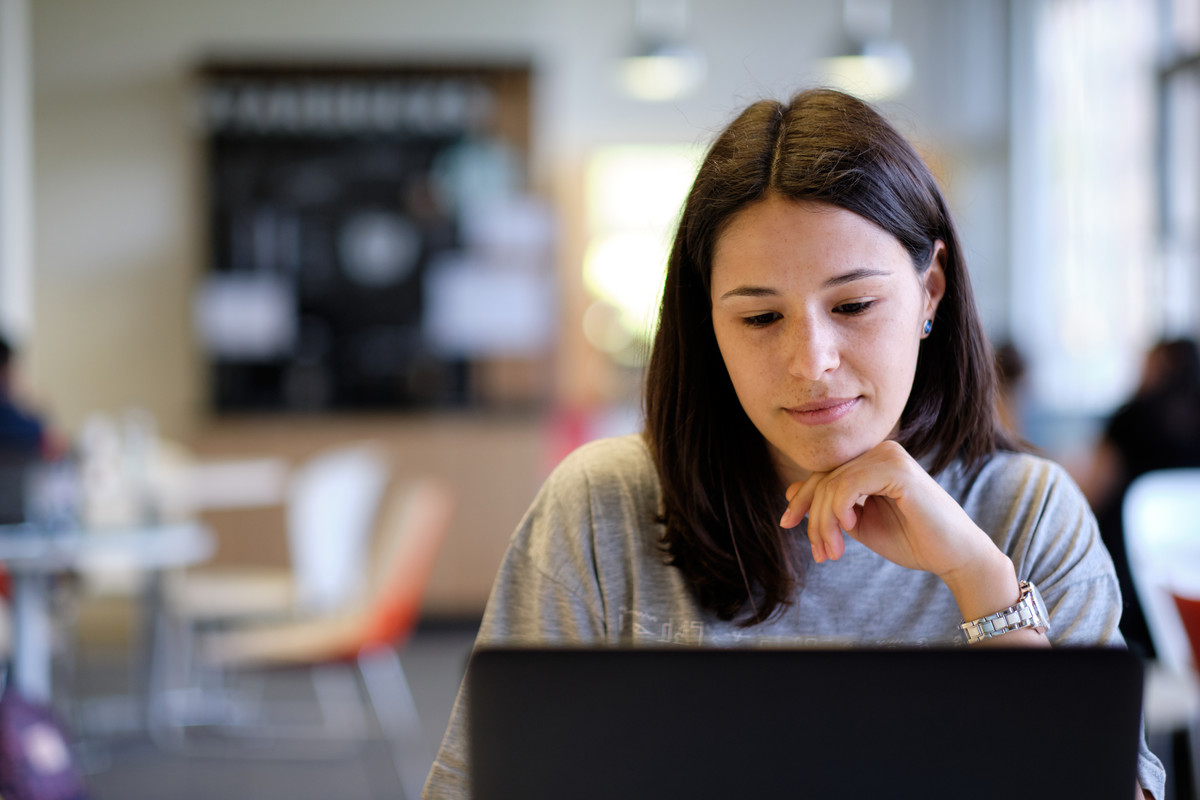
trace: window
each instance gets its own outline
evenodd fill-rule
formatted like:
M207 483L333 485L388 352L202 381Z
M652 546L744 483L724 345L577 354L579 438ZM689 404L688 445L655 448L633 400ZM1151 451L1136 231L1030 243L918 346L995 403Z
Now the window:
M1190 0L1174 0L1167 5L1158 93L1160 136L1158 171L1159 198L1161 205L1159 219L1164 261L1160 292L1163 306L1163 335L1194 335L1200 318L1196 308L1200 303L1200 195L1200 6Z
M692 145L614 145L597 151L589 161L586 179L586 220L588 241L583 262L584 284L592 300L584 317L585 334L592 345L605 352L620 366L641 367L653 332L667 259L678 216L702 156L701 150Z
M1155 138L1155 8L1141 0L1037 0L1015 6L1013 141L1013 340L1030 357L1033 403L1050 415L1104 415L1128 395L1136 378L1142 352L1165 324L1164 301L1175 289L1165 284L1165 263L1156 237Z

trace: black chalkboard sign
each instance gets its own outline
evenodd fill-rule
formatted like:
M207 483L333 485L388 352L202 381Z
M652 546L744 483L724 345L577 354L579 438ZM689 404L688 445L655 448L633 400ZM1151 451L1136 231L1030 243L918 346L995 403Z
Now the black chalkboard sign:
M480 174L493 176L491 191L514 194L525 191L530 72L527 66L418 66L375 64L275 64L213 63L200 70L197 110L206 153L209 268L196 296L196 320L210 366L212 407L218 412L286 410L362 410L474 404L481 398L471 385L471 354L443 352L429 343L425 328L426 280L431 264L464 248L462 214Z

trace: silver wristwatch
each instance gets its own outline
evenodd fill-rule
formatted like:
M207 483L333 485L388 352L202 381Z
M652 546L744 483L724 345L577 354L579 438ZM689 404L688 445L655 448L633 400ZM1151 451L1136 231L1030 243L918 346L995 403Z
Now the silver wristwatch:
M993 637L1008 633L1022 628L1031 627L1040 634L1049 631L1049 616L1040 594L1035 586L1027 581L1019 581L1020 598L1013 606L975 620L962 623L960 627L969 645Z

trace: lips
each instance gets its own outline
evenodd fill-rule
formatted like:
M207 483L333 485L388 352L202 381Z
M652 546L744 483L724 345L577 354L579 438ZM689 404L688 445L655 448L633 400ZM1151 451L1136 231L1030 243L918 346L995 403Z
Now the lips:
M852 412L860 400L859 396L848 398L827 398L784 409L792 418L804 424L811 425L823 425L838 421Z

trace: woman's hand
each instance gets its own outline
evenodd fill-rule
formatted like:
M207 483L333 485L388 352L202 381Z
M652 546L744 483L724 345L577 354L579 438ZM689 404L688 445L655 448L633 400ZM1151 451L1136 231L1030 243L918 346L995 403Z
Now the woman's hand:
M787 488L789 506L780 525L793 528L808 514L808 534L816 562L838 558L844 553L844 532L899 566L930 572L940 576L953 574L971 565L989 551L997 551L993 543L946 492L898 443L888 440L828 473L818 473Z
M848 535L887 559L903 567L933 573L943 580L954 594L964 619L974 619L1010 606L1019 599L1019 587L1012 562L900 444L888 440L828 473L815 473L806 480L791 485L786 492L789 504L779 524L792 529L807 515L807 533L816 562L839 559L844 552L844 535Z

